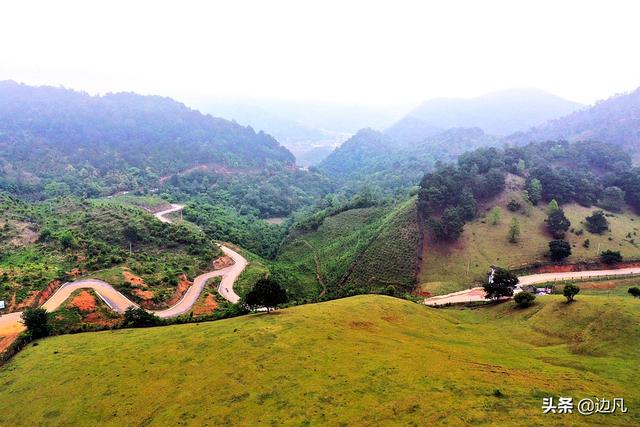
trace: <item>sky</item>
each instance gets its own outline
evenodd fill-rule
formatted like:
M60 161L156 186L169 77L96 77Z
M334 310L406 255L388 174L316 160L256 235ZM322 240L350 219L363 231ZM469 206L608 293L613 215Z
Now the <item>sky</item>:
M416 103L435 97L470 97L510 87L536 87L575 101L589 103L640 87L639 25L640 1L545 1L404 1L306 0L232 1L35 1L23 0L0 3L0 80L10 79L30 84L60 85L94 94L121 91L169 96L182 100L206 97L261 98L383 106Z

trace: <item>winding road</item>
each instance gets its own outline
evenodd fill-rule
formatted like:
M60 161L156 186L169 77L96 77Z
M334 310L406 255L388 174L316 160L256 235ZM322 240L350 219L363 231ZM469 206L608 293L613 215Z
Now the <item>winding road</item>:
M520 286L525 285L541 284L554 281L577 280L582 280L592 278L615 276L627 276L640 274L640 267L629 267L629 268L569 272L543 273L518 277ZM436 306L447 304L488 301L482 286L473 288L444 295L431 297L424 300L425 305Z
M234 283L247 265L247 260L235 251L225 246L220 245L221 250L235 262L231 265L221 269L208 272L196 277L192 285L175 305L166 309L151 312L162 318L174 317L189 311L198 299L208 279L222 275L221 283L218 288L218 292L231 303L237 303L240 298L233 290ZM106 282L95 279L86 279L73 282L66 282L41 306L50 312L54 311L62 305L75 290L82 289L91 289L113 310L120 313L124 313L128 307L140 307ZM15 312L0 316L0 336L17 333L25 329L21 322L22 312ZM155 217L162 222L171 223L167 215L181 210L185 206L172 204L171 208L155 213Z

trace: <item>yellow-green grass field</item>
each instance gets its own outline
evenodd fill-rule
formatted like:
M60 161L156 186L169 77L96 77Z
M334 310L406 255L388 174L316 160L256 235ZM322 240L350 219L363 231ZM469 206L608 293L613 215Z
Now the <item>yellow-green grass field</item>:
M508 268L517 268L537 262L549 262L545 255L548 251L548 242L553 239L546 230L546 205L542 203L532 209L530 216L520 212L511 212L505 207L512 198L521 201L520 191L509 191L485 206L479 218L466 224L462 235L456 243L444 244L427 241L424 247L421 271L418 281L421 290L437 294L443 294L466 288L483 279L492 264ZM592 213L597 207L588 208L575 204L569 204L562 207L574 231L567 232L565 239L572 244L572 255L565 261L569 263L597 260L599 256L598 247L601 252L608 249L621 252L626 259L640 259L640 218L629 211L622 213L607 213L614 215L607 217L611 230L601 235L589 233L583 223L584 218ZM519 241L514 244L508 241L508 231L514 216L518 220L521 233ZM488 211L495 206L501 207L501 221L496 225L491 224L488 217ZM589 248L583 246L585 239L589 239Z
M637 364L640 359L640 302L631 298L580 295L568 306L560 296L539 297L535 305L522 311L509 303L477 309L433 309L399 299L367 295L214 322L61 336L47 339L25 349L0 370L0 415L4 425L295 425L612 425L627 426L640 424L640 389L637 384ZM625 397L628 414L590 416L541 414L542 398L568 396L576 399Z

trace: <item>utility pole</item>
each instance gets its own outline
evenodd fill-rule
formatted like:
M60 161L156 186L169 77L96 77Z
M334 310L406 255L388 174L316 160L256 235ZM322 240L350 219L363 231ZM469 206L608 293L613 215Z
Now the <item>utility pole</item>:
M129 242L129 254L131 257L132 253L132 244L130 240Z

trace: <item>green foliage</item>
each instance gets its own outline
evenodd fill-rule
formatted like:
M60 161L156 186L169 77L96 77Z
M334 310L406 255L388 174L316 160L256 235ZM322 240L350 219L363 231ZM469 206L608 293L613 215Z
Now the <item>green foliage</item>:
M513 295L513 291L519 280L516 275L505 269L498 267L494 269L492 276L484 283L484 289L486 293L486 297L497 300L503 297L509 297Z
M49 315L45 308L28 308L23 311L21 317L22 321L33 339L49 336L51 332L51 328L49 324Z
M262 307L266 307L268 312L272 309L276 308L278 305L286 303L288 300L286 290L281 287L279 283L267 278L263 278L258 280L251 291L248 292L243 302L252 309L256 309Z
M519 239L520 235L520 227L518 219L514 217L512 220L509 230L508 234L509 242L512 243L517 243Z
M568 303L573 302L576 295L580 292L580 288L577 286L571 283L564 285L563 292L563 294L567 300Z
M617 263L622 262L623 258L623 257L619 251L606 250L600 253L600 260L606 264L613 264Z
M430 218L428 221L428 225L435 238L442 241L453 241L457 240L463 231L464 227L464 222L458 213L457 208L449 207L444 210L440 219Z
M635 286L634 287L630 287L628 290L628 293L632 295L635 298L640 298L640 288Z
M507 205L508 210L512 212L516 212L520 210L522 208L522 204L520 202L515 199L511 199Z
M552 236L556 239L563 239L567 230L568 230L572 223L566 217L564 211L560 208L552 210L548 215L547 222L547 228Z
M559 210L559 207L558 202L554 199L552 199L549 203L546 210L548 216L551 216L555 211Z
M570 256L571 254L571 245L567 241L560 239L556 239L558 240L553 240L549 242L549 252L550 256L553 261L560 261Z
M534 300L536 299L536 295L532 294L533 293L523 291L523 292L516 293L514 297L514 301L518 307L523 308L525 308L533 304Z
M534 178L530 180L527 189L527 198L533 205L537 205L537 204L542 198L542 185L539 179Z
M605 216L603 211L597 210L592 213L592 215L586 217L586 227L589 232L596 234L602 234L609 229L609 224Z
M599 202L599 205L604 208L611 211L617 212L621 211L625 204L625 198L626 194L622 189L616 186L611 186L605 188L602 194L602 197Z
M500 222L502 216L502 212L501 208L496 206L496 207L492 208L488 216L489 220L490 225L498 225Z
M143 309L138 307L128 307L124 314L123 326L128 327L148 327L160 325L163 321L158 316Z

